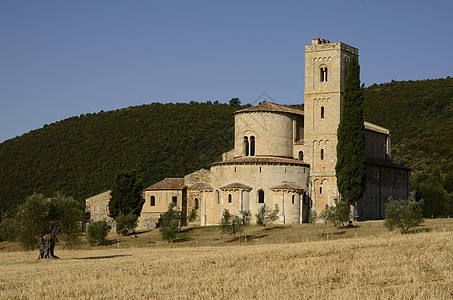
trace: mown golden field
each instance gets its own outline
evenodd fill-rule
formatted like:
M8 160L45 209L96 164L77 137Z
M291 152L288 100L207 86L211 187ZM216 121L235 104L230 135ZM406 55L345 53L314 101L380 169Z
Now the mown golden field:
M57 249L58 260L37 260L37 252L23 252L17 251L0 253L0 299L54 299L58 298L99 299L302 299L310 298L339 299L453 299L453 240L452 221L427 221L428 232L404 235L377 230L382 227L382 222L358 223L358 228L345 230L330 227L329 232L334 239L304 239L300 235L312 231L318 232L321 227L306 224L264 231L257 227L252 227L249 232L260 231L264 237L238 243L234 242L228 237L220 238L220 234L212 231L213 243L199 242L202 246L183 247L185 241L194 242L197 238L193 235L174 245L151 241L151 236L140 235L136 238L130 237L130 243L146 239L139 247L125 247L126 241L105 247L70 250ZM362 230L372 226L374 234L363 234ZM290 242L281 241L277 236L285 236ZM299 235L290 233L297 230Z

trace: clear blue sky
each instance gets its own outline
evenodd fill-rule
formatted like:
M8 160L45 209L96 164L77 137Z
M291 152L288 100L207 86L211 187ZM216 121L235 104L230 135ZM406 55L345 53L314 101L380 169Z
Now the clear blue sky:
M307 1L124 1L41 1L0 0L0 142L43 126L72 116L156 102L227 101L237 96L245 103L253 103L262 92L267 92L275 102L283 104L303 103L304 85L304 46L311 43L311 39L320 36L334 42L340 41L359 48L362 82L368 85L396 80L415 80L451 76L453 68L453 0L401 1L361 0Z

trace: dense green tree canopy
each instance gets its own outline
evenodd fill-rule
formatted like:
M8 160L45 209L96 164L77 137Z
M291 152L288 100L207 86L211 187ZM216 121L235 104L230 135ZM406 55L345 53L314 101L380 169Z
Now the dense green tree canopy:
M113 184L110 195L111 197L109 203L109 213L110 217L115 218L121 215L126 216L132 214L136 216L140 216L141 211L144 201L142 198L142 193L143 187L139 180L138 180L135 172L131 172L129 173L125 172L117 175Z
M336 169L337 185L342 198L352 205L359 200L365 191L366 185L366 159L363 111L362 105L363 101L363 89L360 85L360 68L357 56L353 56L349 62L345 82L345 86L343 103L340 123L338 129L337 160Z

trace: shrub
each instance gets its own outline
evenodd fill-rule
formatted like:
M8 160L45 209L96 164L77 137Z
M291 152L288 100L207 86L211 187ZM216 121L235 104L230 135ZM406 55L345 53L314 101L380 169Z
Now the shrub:
M332 221L335 226L339 225L341 223L343 227L345 227L345 223L349 221L350 217L350 207L347 201L337 201L337 199L335 199L335 206L333 209L333 217Z
M273 222L278 219L279 208L277 204L275 206L274 210L273 210L264 204L264 205L260 207L257 214L256 215L256 224L264 226L264 230L265 229L267 224Z
M181 213L172 202L169 206L167 211L160 216L159 229L162 239L169 242L173 242L179 229L179 225L181 220Z
M124 215L122 214L118 215L116 219L115 218L116 224L116 232L124 236L129 234L129 233L134 231L134 230L137 225L138 220L138 216L135 215L131 213Z
M385 210L385 218L384 225L387 229L391 231L395 228L399 228L402 233L407 233L409 229L419 225L423 222L423 201L417 202L414 198L399 200L397 201L390 197Z
M231 214L228 209L225 209L222 214L221 220L219 225L220 231L221 229L222 234L229 234L236 238L236 234L239 233L241 234L244 230L244 227L249 225L250 223L251 214L250 211L241 211L239 216Z
M106 221L96 221L98 222L93 222L89 224L88 231L88 236L87 234L88 243L93 246L98 245L106 245L108 242L106 238L108 234L112 227L108 225Z

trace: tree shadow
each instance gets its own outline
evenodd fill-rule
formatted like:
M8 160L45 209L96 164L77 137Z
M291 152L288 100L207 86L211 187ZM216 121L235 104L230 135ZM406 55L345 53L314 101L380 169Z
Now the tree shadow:
M263 238L269 236L266 234L261 234L257 235L246 235L239 237L234 238L230 240L226 241L226 243L230 243L240 241L251 241L251 240Z
M405 232L403 231L400 233L405 234L412 234L425 233L432 232L433 230L433 229L429 227L424 227L426 228L418 228L409 230Z
M292 226L275 225L277 226L267 227L263 229L266 231L275 230L279 230L291 227Z
M180 243L189 241L193 240L192 238L188 237L181 237L179 238L175 238L173 242L176 243Z
M72 259L76 260L90 260L103 259L107 259L121 257L133 256L129 254L124 254L122 255L113 255L103 256L89 257L75 258Z

